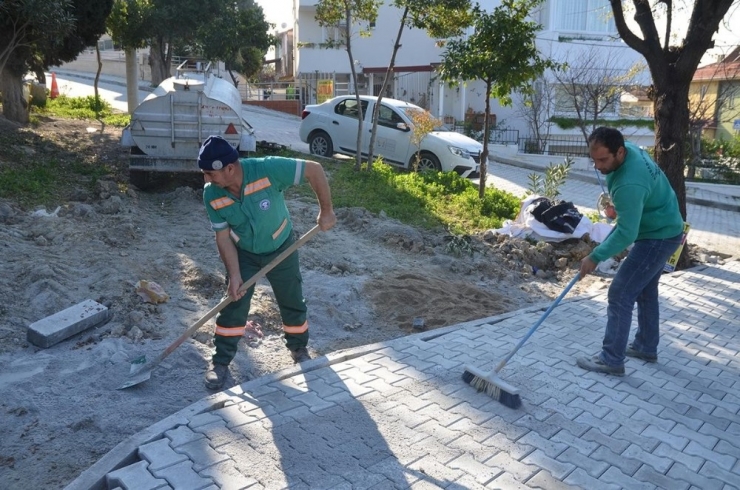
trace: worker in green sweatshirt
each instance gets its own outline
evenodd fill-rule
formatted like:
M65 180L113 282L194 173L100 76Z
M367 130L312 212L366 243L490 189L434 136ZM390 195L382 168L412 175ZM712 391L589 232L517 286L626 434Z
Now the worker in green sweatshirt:
M605 178L617 216L616 226L610 235L581 262L580 278L594 271L598 263L619 253L634 244L615 276L608 290L607 323L601 352L592 358L584 357L577 359L577 366L587 370L621 376L624 372L625 355L656 363L659 338L659 316L658 285L666 261L676 250L682 239L684 222L679 210L677 198L666 176L645 151L631 143L625 142L623 135L615 128L599 127L588 138L590 155L596 168ZM633 342L627 346L635 302L638 310L638 326Z

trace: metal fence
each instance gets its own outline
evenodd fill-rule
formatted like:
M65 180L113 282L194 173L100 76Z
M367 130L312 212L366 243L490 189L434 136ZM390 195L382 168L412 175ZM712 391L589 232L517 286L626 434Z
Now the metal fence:
M506 129L491 129L489 132L489 143L496 144L518 144L520 139L518 130ZM451 129L459 133L464 134L478 141L483 141L483 131L481 130L477 131L465 125L460 124L448 123L447 126Z
M243 101L272 100L300 100L302 91L300 85L293 82L269 82L267 83L244 83L239 85L238 89Z
M519 138L519 151L524 153L545 155L587 157L589 156L588 147L583 136L561 136L557 137L549 137L545 139L539 139L530 137L526 138Z

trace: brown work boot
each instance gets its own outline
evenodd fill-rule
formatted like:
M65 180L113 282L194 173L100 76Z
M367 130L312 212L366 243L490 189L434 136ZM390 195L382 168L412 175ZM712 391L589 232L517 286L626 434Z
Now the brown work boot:
M650 363L656 363L658 359L657 354L650 354L634 349L633 344L629 344L625 351L625 355L629 357L640 359Z
M298 364L302 362L307 361L311 359L311 357L306 347L302 347L295 350L291 350L291 356L294 362L294 363Z
M623 376L625 372L624 365L618 366L609 366L602 361L598 355L590 358L586 357L581 357L577 359L577 365L583 369L590 371L619 376Z
M215 390L220 389L224 384L226 380L228 373L228 366L220 364L212 364L210 369L206 372L205 379L205 385L208 389Z

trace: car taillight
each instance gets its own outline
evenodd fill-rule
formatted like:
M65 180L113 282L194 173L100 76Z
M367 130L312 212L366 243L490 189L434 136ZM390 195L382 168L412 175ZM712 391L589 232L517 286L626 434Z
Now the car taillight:
M310 111L304 110L302 112L301 119L305 119L310 113Z

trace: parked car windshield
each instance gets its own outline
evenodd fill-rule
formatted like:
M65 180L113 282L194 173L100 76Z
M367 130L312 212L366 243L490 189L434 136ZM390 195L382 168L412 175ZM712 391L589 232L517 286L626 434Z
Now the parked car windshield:
M439 132L452 131L442 123L439 119L435 118L432 114L425 110L419 107L413 106L406 106L399 109L413 122L418 117L425 118L421 120L429 119L433 121L435 125L432 131Z

